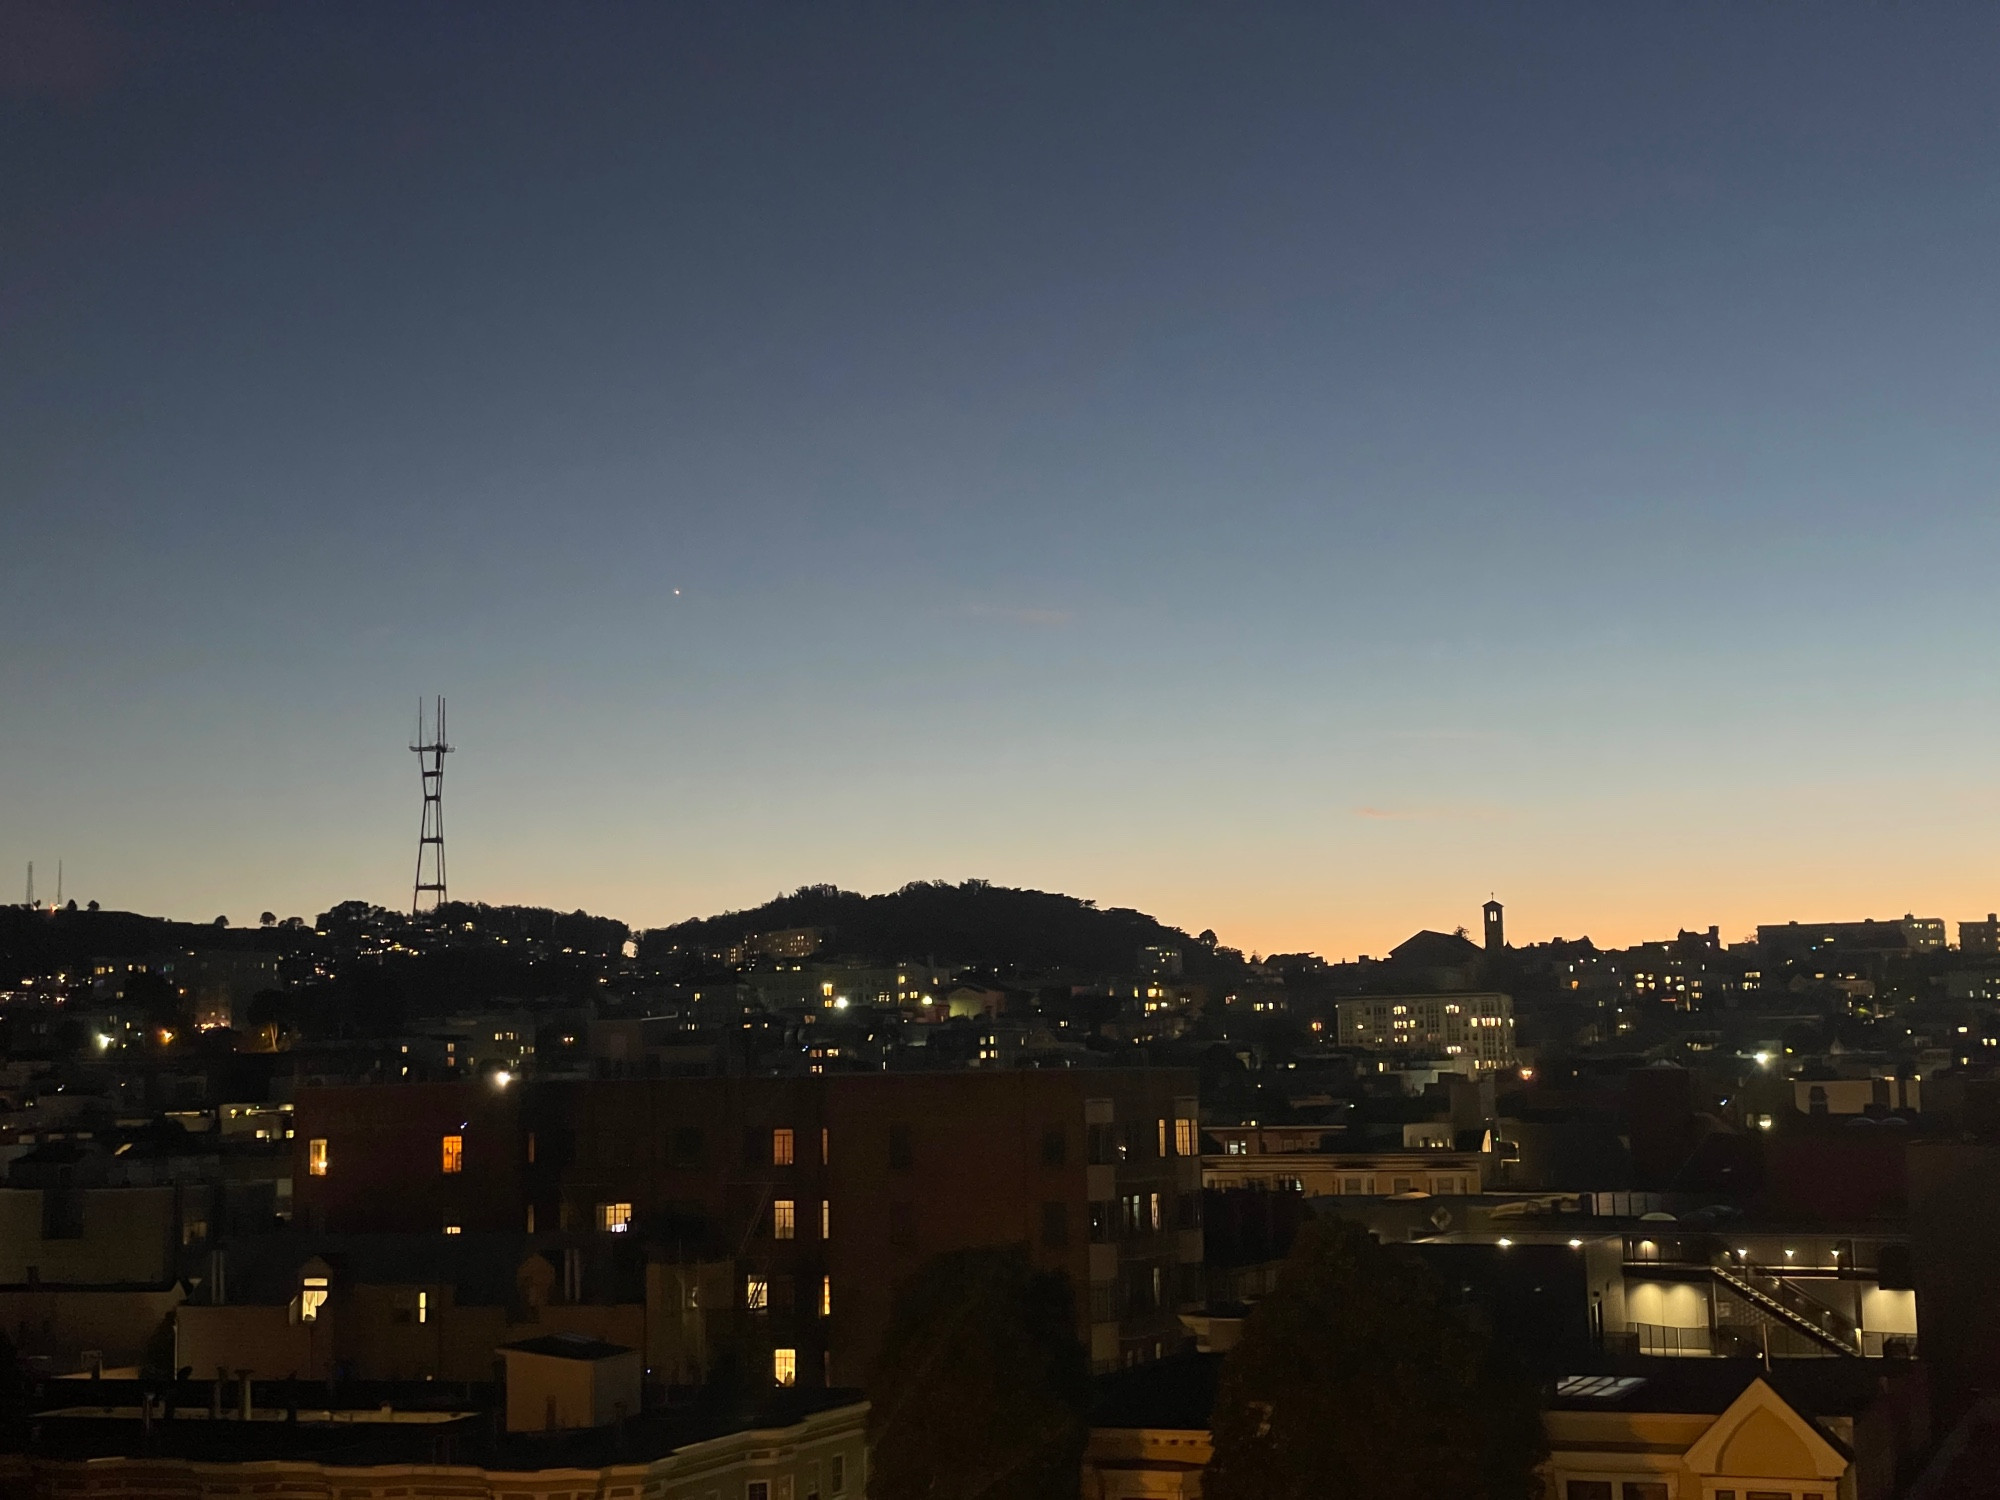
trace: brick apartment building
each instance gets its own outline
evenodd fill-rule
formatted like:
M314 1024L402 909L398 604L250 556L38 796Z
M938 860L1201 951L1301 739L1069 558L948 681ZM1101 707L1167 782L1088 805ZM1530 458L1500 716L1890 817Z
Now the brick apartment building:
M296 1104L295 1220L314 1233L608 1232L638 1235L657 1257L691 1263L730 1262L743 1357L782 1383L852 1385L864 1381L900 1278L941 1250L1020 1243L1040 1265L1069 1274L1094 1367L1105 1370L1158 1357L1184 1342L1178 1312L1201 1302L1200 1162L1194 1074L1176 1069L521 1082L502 1089L482 1081L303 1089Z

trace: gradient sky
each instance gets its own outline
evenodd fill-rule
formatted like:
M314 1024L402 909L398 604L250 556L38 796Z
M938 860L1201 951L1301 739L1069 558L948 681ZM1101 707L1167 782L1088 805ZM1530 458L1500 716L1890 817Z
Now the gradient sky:
M451 695L447 825L454 896L589 908L651 926L826 880L862 890L972 875L1132 905L1257 951L1379 952L1417 927L1472 923L1490 890L1508 902L1510 936L1634 941L1685 926L1922 912L1959 920L2000 906L2000 506L2000 10L1990 6L1233 4L763 5L0 6L0 872L108 905L239 921L409 895L419 792L408 741L418 694Z

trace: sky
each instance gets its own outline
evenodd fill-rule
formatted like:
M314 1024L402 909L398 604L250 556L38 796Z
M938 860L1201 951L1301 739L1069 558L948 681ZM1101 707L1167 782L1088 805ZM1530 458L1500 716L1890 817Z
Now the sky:
M1920 914L1964 920L2000 906L1999 597L2000 9L1972 6L1295 3L127 6L9 0L0 37L0 873L108 906L238 922L409 898L420 802L411 734L420 695L449 695L446 839L454 898L586 908L650 927L825 881L865 891L972 876L1132 906L1253 951L1381 952L1417 928L1474 925L1489 893L1507 902L1509 937L1632 942L1690 926Z

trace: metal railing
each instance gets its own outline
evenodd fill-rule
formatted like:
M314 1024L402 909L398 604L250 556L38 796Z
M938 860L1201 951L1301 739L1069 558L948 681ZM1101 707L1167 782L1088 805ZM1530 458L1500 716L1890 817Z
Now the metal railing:
M1725 1255L1710 1263L1715 1277L1753 1307L1759 1309L1838 1354L1859 1357L1862 1351L1858 1328L1847 1318L1776 1278L1743 1265L1732 1264Z

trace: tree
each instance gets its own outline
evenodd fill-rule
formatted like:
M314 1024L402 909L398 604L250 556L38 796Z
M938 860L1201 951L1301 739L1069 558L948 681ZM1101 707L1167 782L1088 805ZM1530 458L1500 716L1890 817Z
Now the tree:
M1315 1220L1302 1228L1271 1295L1257 1306L1223 1368L1212 1424L1215 1454L1203 1477L1204 1500L1300 1500L1350 1496L1376 1500L1423 1500L1447 1494L1458 1500L1529 1500L1539 1490L1534 1468L1546 1451L1536 1389L1444 1295L1436 1280L1407 1247L1384 1247L1358 1225Z
M868 1500L1074 1500L1079 1491L1082 1454L1087 1435L1090 1382L1086 1354L1076 1335L1073 1289L1063 1273L1036 1271L1021 1248L962 1250L933 1258L899 1288L869 1388L868 1435L872 1453Z

